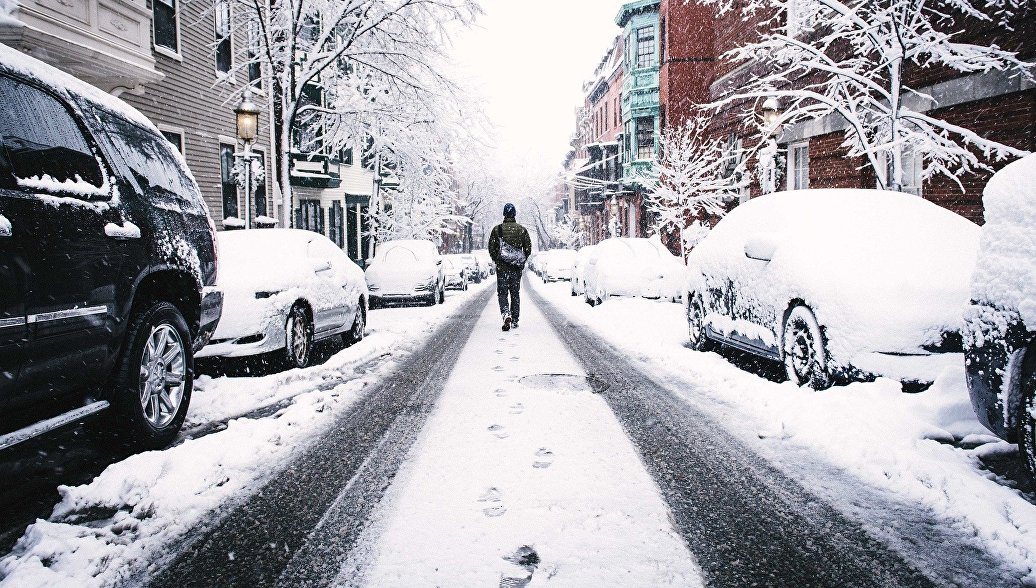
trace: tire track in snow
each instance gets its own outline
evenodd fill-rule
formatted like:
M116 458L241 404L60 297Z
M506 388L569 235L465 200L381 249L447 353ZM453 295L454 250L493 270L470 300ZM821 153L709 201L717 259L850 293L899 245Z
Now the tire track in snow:
M377 385L308 450L256 494L226 514L216 524L186 545L168 566L147 583L154 587L230 586L323 585L335 577L344 558L367 523L368 516L391 481L443 387L482 310L494 293L488 288L451 315L422 348L414 352L384 381Z
M532 287L525 289L590 375L592 388L606 399L637 448L671 508L675 525L697 558L709 586L784 586L925 587L937 585L860 527L755 454L706 415L689 406L636 367L587 328L575 325Z

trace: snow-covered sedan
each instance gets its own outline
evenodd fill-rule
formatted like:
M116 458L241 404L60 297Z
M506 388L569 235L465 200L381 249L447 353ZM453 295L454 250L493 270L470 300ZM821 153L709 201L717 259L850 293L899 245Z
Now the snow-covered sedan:
M601 304L611 296L628 296L658 299L676 300L680 298L686 269L681 261L664 247L658 239L638 238L610 238L599 243L581 270L585 301L592 305Z
M571 295L576 296L584 294L585 290L585 270L591 258L596 250L596 245L590 245L580 248L577 252L573 263L570 282L571 286Z
M443 258L443 264L442 266L446 288L466 291L468 288L469 277L468 276L468 267L464 260L458 255L445 255Z
M979 227L960 216L914 195L874 190L834 189L775 193L750 200L727 215L690 254L688 262L687 314L691 347L703 350L720 343L784 363L789 380L821 390L837 382L885 376L918 386L932 382L945 367L961 365L960 330L979 239Z
M333 242L318 233L295 229L257 229L222 232L218 234L220 270L217 282L224 291L223 314L211 341L195 357L241 357L282 350L289 365L302 368L309 364L313 342L339 336L348 344L363 339L366 322L368 292L362 270Z
M429 240L398 240L382 243L378 248L376 257L370 261L366 273L367 284L370 292L372 307L386 303L423 301L429 306L445 302L445 283L442 258L435 244Z
M546 252L543 255L541 276L544 282L567 281L571 279L572 273L572 267L575 261L576 252L572 250L557 249Z
M483 249L481 250L475 250L471 252L478 260L481 267L485 268L485 275L495 275L495 265L492 260L488 250Z
M964 340L967 379L971 400L979 421L1003 439L1019 445L1029 475L1036 477L1036 355L1036 257L1036 155L1031 155L1010 164L993 176L984 190L985 219L976 267L971 286L972 304L965 314L966 324Z

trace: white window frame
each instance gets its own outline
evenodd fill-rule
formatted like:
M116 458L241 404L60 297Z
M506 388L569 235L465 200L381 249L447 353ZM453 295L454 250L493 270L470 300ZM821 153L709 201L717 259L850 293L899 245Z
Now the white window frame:
M235 137L219 134L217 136L217 157L222 145L232 145L234 149L234 153L240 152L239 140ZM237 218L244 220L241 216L243 205L243 191L241 185L235 185L235 191L238 214ZM220 179L220 200L222 208L222 176ZM225 211L223 211L224 219L226 216ZM236 157L235 162L236 165Z
M180 23L180 0L172 0L173 4L175 25L176 27L176 40L177 46L175 50L161 45L158 45L155 38L155 27L152 22L152 44L153 50L157 53L181 62L183 61L182 52L182 34ZM154 8L152 8L152 20L154 17ZM153 2L159 0L152 0Z
M158 124L157 126L161 133L169 133L179 135L181 148L180 153L186 159L186 136L185 129L181 127L172 126L164 124Z
M904 170L902 192L919 196L923 196L923 183L921 178L923 161L922 157L910 148L904 148L901 154ZM890 153L884 152L879 155L878 161L880 168L877 173L885 186L889 185L889 175Z
M227 18L228 32L227 37L230 43L230 66L227 72L219 71L215 52L212 54L214 70L218 79L227 79L233 81L235 46L234 39L233 14L233 6L231 0L217 0L214 4L213 13L214 39L217 51L220 39L220 35L218 27L218 12L220 5L225 4L227 8Z
M809 141L789 144L788 148L787 165L787 190L792 190L809 189L809 168L810 164L809 157ZM805 149L806 157L806 162L804 172L804 186L796 186L796 163L800 149Z

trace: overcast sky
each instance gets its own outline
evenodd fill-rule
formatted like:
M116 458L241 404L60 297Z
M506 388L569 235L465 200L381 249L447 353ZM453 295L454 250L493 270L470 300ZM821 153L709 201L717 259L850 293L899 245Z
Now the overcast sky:
M620 30L613 21L622 2L615 0L480 0L485 12L472 30L463 31L455 37L454 60L470 86L484 98L484 110L494 130L497 147L496 160L506 162L520 161L541 166L560 167L575 125L575 108L582 103L582 83L587 80Z

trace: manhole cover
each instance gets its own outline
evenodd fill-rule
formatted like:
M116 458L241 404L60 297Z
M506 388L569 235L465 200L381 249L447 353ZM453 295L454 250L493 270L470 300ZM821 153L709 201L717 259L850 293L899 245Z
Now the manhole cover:
M520 384L533 388L556 391L562 393L585 392L591 390L586 377L572 374L535 374L522 377L518 380Z

